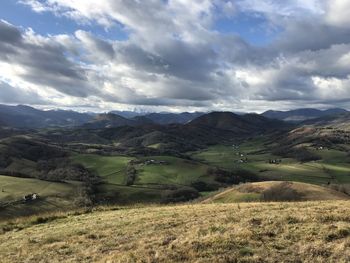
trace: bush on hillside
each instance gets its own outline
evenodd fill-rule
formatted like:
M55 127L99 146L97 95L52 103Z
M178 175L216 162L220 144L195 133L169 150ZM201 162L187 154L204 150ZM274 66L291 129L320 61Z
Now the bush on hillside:
M170 203L185 202L199 197L199 193L196 189L189 187L184 187L174 190L168 190L163 192L161 199L161 203Z
M40 172L40 179L52 181L62 181L66 180L86 182L94 184L98 184L100 182L100 178L95 174L87 169L81 164L72 163L69 158L57 158L59 159L42 160L37 163L37 168Z
M218 184L209 183L202 181L197 181L192 183L191 182L191 187L192 187L198 191L200 192L213 191L220 189Z
M301 200L302 195L295 190L295 189L291 188L292 183L287 182L283 182L272 186L264 191L262 193L261 197L263 201L297 201Z
M330 188L339 192L345 193L346 194L350 196L350 184L332 184L328 186L330 187L328 188Z
M9 164L10 166L11 161L9 157L4 155L1 153L0 158L0 168L6 168Z
M76 196L74 200L74 204L77 206L82 207L88 207L93 205L93 199L94 195L91 193L91 189L89 187L83 186L78 189Z
M41 160L47 160L49 159L63 157L67 155L67 153L63 151L59 148L55 147L42 143L37 142L22 138L17 138L17 139L7 143L6 153L8 156L27 159L35 162Z
M255 174L249 171L241 169L234 171L228 171L220 169L213 168L209 168L207 172L208 175L214 176L215 180L216 181L220 183L228 185L237 184L244 182L250 182L259 181L259 177Z
M137 170L135 169L133 165L129 164L128 163L126 174L127 175L126 184L128 186L132 185L136 179L137 174Z
M320 160L321 158L320 156L307 150L305 147L295 148L294 148L290 146L280 146L282 147L275 148L272 152L272 154L280 156L287 158L292 158L297 160L301 162L306 162Z

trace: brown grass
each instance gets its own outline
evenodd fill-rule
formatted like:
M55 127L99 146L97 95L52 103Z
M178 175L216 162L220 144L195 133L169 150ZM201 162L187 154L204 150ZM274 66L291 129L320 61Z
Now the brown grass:
M2 263L11 262L350 262L350 201L319 202L280 203L203 204L134 208L90 212L85 214L62 216L39 224L29 225L21 230L6 232L0 235L0 257Z
M247 183L230 188L221 192L202 201L204 203L226 203L239 202L246 197L249 197L253 194L255 194L255 201L263 200L263 193L274 188L282 184L287 184L287 182L271 181L267 181L265 182ZM305 201L337 200L350 200L350 196L342 192L329 188L311 184L295 182L288 182L287 187L294 191L297 196L296 200Z

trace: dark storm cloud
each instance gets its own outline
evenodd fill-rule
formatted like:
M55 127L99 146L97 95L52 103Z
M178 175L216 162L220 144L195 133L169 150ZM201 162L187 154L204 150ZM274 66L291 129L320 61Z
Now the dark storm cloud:
M0 58L11 65L19 65L24 70L19 75L25 80L37 84L51 87L59 91L72 96L85 97L94 90L89 84L86 76L87 72L76 64L68 60L65 54L66 49L58 43L51 41L36 39L35 36L29 36L25 39L22 32L18 29L10 25L3 21L0 21Z
M10 43L8 44L16 43L20 42L22 40L22 36L19 30L15 27L9 24L2 20L0 20L0 33L1 31L0 38L0 42L5 43Z
M315 51L323 49L328 49L337 44L346 44L350 43L350 27L339 27L328 24L323 21L310 19L305 21L291 21L287 26L284 33L282 34L274 45L274 48L283 52L291 52L293 53L308 50Z
M213 72L219 68L217 62L218 56L209 45L196 45L186 44L180 41L171 41L157 44L155 48L155 52L150 52L145 50L140 46L133 43L128 43L119 50L117 55L122 62L144 71L151 73L155 73L177 77L186 80L201 81L203 82L208 81L209 75L208 73Z

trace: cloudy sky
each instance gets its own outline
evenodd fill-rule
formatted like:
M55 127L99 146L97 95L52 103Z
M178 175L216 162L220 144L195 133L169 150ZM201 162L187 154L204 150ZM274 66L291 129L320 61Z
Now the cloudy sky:
M83 110L135 109L153 111L184 111L207 110L262 111L268 109L288 109L302 107L316 107L320 108L339 107L350 108L350 0L344 0L128 0L1 0L0 17L0 103L15 104L25 104L46 108L69 108Z

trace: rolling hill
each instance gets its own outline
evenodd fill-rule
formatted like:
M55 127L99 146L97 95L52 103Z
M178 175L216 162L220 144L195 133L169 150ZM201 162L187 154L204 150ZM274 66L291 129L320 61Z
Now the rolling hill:
M301 122L307 120L314 119L326 116L329 116L341 114L348 113L348 111L344 109L336 108L324 110L320 110L311 108L306 108L302 109L299 109L287 111L276 111L270 110L265 112L261 114L262 116L274 119L277 119L290 122Z
M274 197L278 201L288 201L292 200L303 201L337 200L350 200L350 196L332 189L320 186L310 184L295 182L287 182L269 181L267 182L260 182L243 184L229 189L210 197L202 202L207 203L228 203L250 201L265 201L265 198L270 198L266 201L273 201ZM265 196L269 194L276 194L273 197ZM271 192L275 191L275 193Z
M323 128L330 128L342 130L346 131L350 131L350 113L342 113L342 114L326 116L318 118L312 120L308 120L301 123L301 125L306 125L318 127Z
M195 112L191 113L187 112L182 112L184 113L151 113L144 116L145 117L153 122L161 125L176 124L185 124L205 114L201 112Z
M271 131L275 129L281 129L287 125L280 121L276 120L272 120L256 114L237 115L231 112L213 112L201 116L188 123L188 126L197 127L204 127L218 130L229 131L238 134L254 134L264 132Z
M83 127L87 129L95 129L112 128L124 126L136 126L140 124L137 121L128 119L118 115L112 113L109 113L105 114L99 114L95 116L92 120L84 124Z
M294 129L289 132L285 136L281 138L281 143L286 144L284 145L291 144L298 145L308 143L315 146L324 147L347 150L350 139L350 113L328 116L302 122L298 128Z
M23 105L13 106L4 105L0 105L0 125L17 128L41 128L53 126L54 127L60 126L65 127L79 126L91 120L92 119L92 115L85 113L80 113L72 111L58 110L47 110L49 111L40 110L27 106Z

